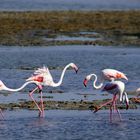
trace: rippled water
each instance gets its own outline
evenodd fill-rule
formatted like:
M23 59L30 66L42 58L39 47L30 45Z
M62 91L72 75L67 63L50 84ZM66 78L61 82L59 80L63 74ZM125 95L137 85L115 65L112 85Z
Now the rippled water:
M78 46L67 46L45 47L32 47L28 48L16 47L0 47L0 78L8 87L15 88L20 87L24 83L27 78L33 74L35 68L41 67L44 65L50 67L61 67L63 69L66 64L73 62L80 67L78 74L77 74L72 70L68 70L65 75L64 80L61 86L56 88L44 88L43 94L53 96L52 100L79 100L83 99L83 95L79 94L90 94L87 96L87 100L92 100L102 98L108 98L112 96L102 96L102 92L92 89L92 83L91 81L86 89L83 85L83 81L86 75L91 73L95 73L99 75L101 70L105 68L112 68L117 69L127 74L129 81L126 85L126 91L132 91L139 87L140 87L140 61L139 63L140 57L140 49L138 48L109 47L93 46ZM7 97L2 95L0 97L0 102L9 102L13 101L16 102L20 99L29 99L28 95L28 91L32 89L29 85L25 90L18 93L12 94ZM50 70L55 82L59 80L62 70ZM65 92L61 94L47 94L51 90L59 90ZM19 68L28 68L32 70L23 70ZM36 99L39 94L36 95Z
M0 3L0 8L1 12L2 10L20 11L29 10L27 11L34 10L121 10L136 9L140 9L140 1L138 0L85 0L87 1L83 0L1 0Z
M46 117L44 118L39 118L35 117L37 113L37 112L32 111L21 110L17 111L6 111L5 114L5 120L1 120L0 123L0 139L12 140L25 139L58 140L70 140L75 139L86 140L99 139L122 140L133 140L138 139L139 135L140 136L139 132L140 112L139 110L134 110L124 111L120 112L122 113L123 120L122 122L118 122L117 120L112 123L109 123L108 116L108 111L101 111L95 114L89 111L60 111L56 110L52 111L46 111Z
M88 95L87 100L93 100L99 98L108 98L112 96L102 96L100 91L93 90L92 88L91 81L87 88L84 87L82 83L86 75L92 72L99 74L102 69L107 68L114 68L122 71L126 73L130 81L126 85L126 90L134 90L140 86L140 61L140 49L138 48L109 47L93 46L74 46L66 46L44 47L32 47L28 48L16 47L0 47L0 79L9 87L15 88L20 86L25 80L27 78L33 73L33 69L45 65L51 67L63 67L67 64L71 62L75 63L80 67L79 72L77 76L73 70L68 70L65 75L63 84L57 88L45 88L43 92L44 95L49 95L54 97L53 100L79 100L83 99L83 95L79 95L85 93L91 95ZM3 111L5 118L3 121L0 117L0 139L12 140L25 139L58 140L84 139L85 140L98 139L125 140L136 140L139 136L140 109L136 110L121 110L123 121L119 123L117 120L112 123L109 123L109 117L108 110L100 111L95 114L89 111L73 111L69 110L65 111L55 110L51 111L45 111L46 117L42 119L37 117L38 111L16 110L18 111ZM29 99L28 92L32 87L28 86L25 90L18 93L14 93L7 96L0 95L0 103L5 102L5 103L12 102L17 102L21 99ZM55 80L58 81L62 70L50 70ZM50 94L46 93L50 90L61 90L65 93L59 94ZM30 68L32 70L24 70L20 68ZM38 95L36 94L36 100Z

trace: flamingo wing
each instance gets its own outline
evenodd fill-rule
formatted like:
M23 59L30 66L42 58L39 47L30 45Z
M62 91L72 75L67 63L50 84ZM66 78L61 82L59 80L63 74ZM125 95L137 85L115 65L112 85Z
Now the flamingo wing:
M122 78L128 80L128 79L125 74L117 70L113 69L106 69L102 70L102 72L105 77L105 78L110 80L111 79L121 79Z
M109 83L105 85L102 91L109 91L113 90L117 88L117 84L111 83Z
M43 76L39 75L35 75L30 77L25 81L32 81L43 82L44 78Z

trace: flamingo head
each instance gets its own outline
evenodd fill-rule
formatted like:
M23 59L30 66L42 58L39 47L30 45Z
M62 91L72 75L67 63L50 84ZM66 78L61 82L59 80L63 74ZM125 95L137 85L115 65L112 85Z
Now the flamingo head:
M78 72L78 68L74 63L70 63L70 66L74 69L76 73Z
M91 75L87 75L83 82L84 86L86 87L89 80L91 80L92 75L91 77Z

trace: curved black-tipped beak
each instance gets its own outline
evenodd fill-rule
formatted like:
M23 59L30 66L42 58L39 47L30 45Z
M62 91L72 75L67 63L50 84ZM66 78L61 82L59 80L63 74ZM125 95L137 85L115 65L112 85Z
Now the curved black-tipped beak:
M79 69L80 68L75 68L76 75L78 73Z
M86 79L84 79L83 83L86 88L87 86L87 84L88 80Z

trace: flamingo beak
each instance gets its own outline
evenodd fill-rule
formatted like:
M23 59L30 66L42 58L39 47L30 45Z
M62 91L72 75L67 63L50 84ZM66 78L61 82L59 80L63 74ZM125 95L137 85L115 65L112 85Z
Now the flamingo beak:
M127 82L128 80L128 79L125 74L124 76L123 74L122 78L124 78Z
M83 82L84 86L87 87L87 82L89 81L85 78Z
M79 69L80 68L76 67L74 69L77 75Z

